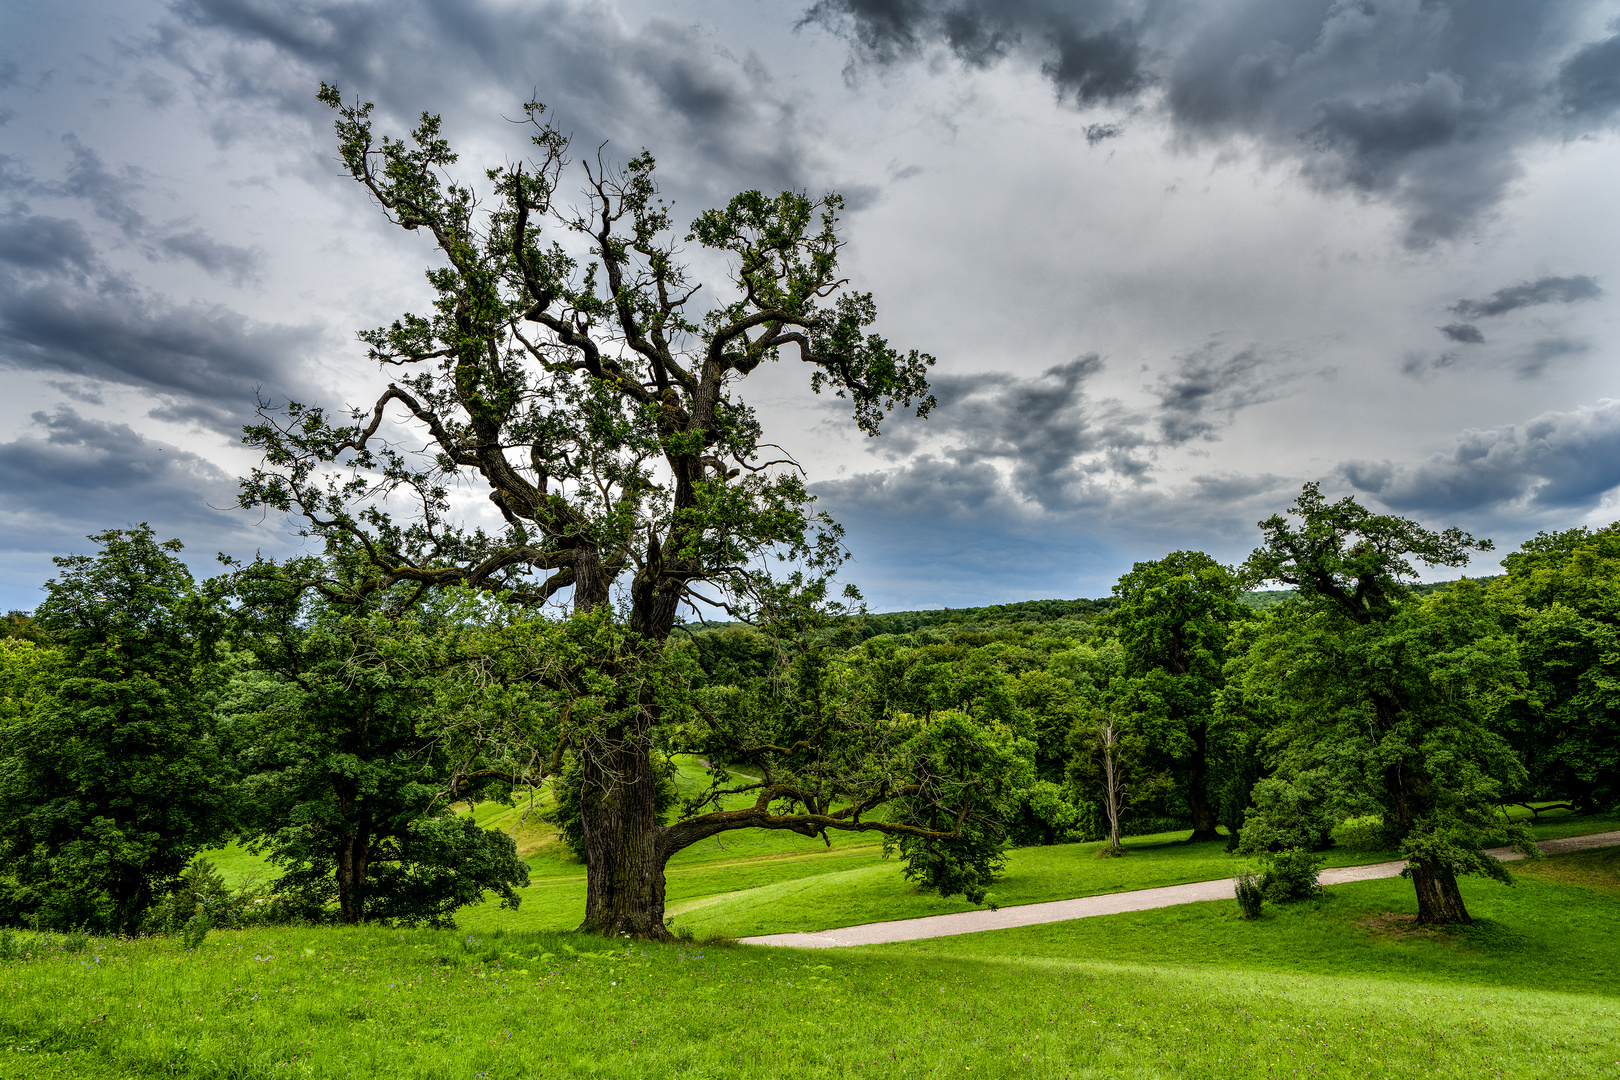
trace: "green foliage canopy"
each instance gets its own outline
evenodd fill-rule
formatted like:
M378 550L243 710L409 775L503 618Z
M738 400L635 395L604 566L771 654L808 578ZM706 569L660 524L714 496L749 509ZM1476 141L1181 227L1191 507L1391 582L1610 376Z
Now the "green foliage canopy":
M216 738L208 696L217 667L212 607L178 557L179 541L160 542L145 524L134 529L108 531L91 537L100 553L55 558L60 573L46 585L48 596L36 615L57 645L54 656L7 648L9 678L36 679L46 665L57 678L53 693L44 698L35 680L5 732L0 759L0 915L8 921L126 933L135 931L146 908L201 848L221 842L234 825L234 766Z
M1383 814L1387 838L1407 855L1423 922L1468 922L1454 876L1457 872L1509 877L1499 862L1481 850L1485 839L1508 832L1517 845L1530 850L1528 835L1502 826L1498 802L1524 781L1523 767L1494 724L1519 675L1514 650L1476 583L1462 583L1423 601L1412 596L1404 581L1414 576L1413 559L1432 565L1463 565L1469 551L1490 549L1456 528L1434 533L1409 520L1373 514L1348 497L1330 505L1314 485L1307 485L1290 513L1302 520L1297 530L1280 515L1261 523L1265 541L1243 567L1252 582L1280 581L1298 588L1297 599L1275 606L1234 673L1245 695L1281 721L1273 738L1281 748L1279 783L1303 784L1319 770L1331 780L1321 786L1341 818L1376 809ZM1300 800L1276 790L1268 803L1297 817ZM1248 835L1257 838L1297 827L1273 821Z
M1578 808L1589 812L1620 807L1620 524L1597 530L1579 528L1558 533L1542 533L1502 560L1508 573L1491 584L1491 598L1516 637L1527 680L1525 695L1515 706L1513 739L1529 771L1525 797L1571 799Z
M273 888L308 917L319 920L333 905L341 922L381 921L403 924L450 925L454 911L492 891L512 908L529 873L510 836L452 813L448 803L454 762L446 715L464 700L469 628L446 596L420 612L398 617L382 611L361 612L303 599L273 572L239 576L235 640L254 660L231 684L226 720L244 768L243 827L253 849L265 851L284 872ZM459 796L477 795L480 785L461 783Z

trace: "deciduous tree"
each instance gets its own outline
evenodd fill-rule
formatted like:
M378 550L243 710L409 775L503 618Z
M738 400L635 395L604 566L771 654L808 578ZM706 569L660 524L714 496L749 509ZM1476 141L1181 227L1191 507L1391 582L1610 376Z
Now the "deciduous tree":
M1186 732L1185 755L1170 761L1183 775L1194 841L1217 839L1218 805L1210 791L1211 725L1215 695L1220 691L1232 627L1247 614L1239 602L1240 584L1233 572L1202 552L1176 551L1156 561L1138 562L1112 589L1119 604L1099 621L1116 635L1121 645L1127 677L1144 680L1166 707L1170 721Z
M1526 798L1570 800L1577 809L1588 812L1620 808L1620 524L1597 530L1579 528L1558 533L1542 533L1502 560L1507 573L1491 585L1492 599L1516 637L1527 681L1523 700L1515 704L1513 738L1529 771L1526 789L1516 795Z
M1423 924L1469 922L1456 874L1477 873L1507 880L1502 864L1482 850L1485 841L1506 831L1517 846L1533 851L1527 833L1502 826L1497 800L1522 781L1523 767L1492 723L1517 674L1512 645L1485 604L1483 589L1466 581L1424 601L1410 589L1415 560L1431 566L1462 566L1471 552L1491 547L1454 528L1434 533L1407 519L1374 514L1348 497L1332 504L1310 483L1291 509L1299 528L1279 514L1261 523L1265 541L1243 567L1251 582L1277 581L1297 589L1298 598L1278 608L1252 646L1243 675L1246 694L1288 700L1278 731L1286 741L1278 782L1326 774L1334 781L1316 789L1332 792L1342 814L1363 813L1370 804L1383 813L1387 840L1405 853ZM1271 803L1298 817L1298 800L1279 795Z
M55 558L60 573L46 585L48 597L35 614L56 644L57 682L47 698L27 703L7 727L0 757L0 908L8 919L134 933L148 904L181 872L198 850L225 839L234 822L234 772L216 739L207 696L217 670L212 602L198 592L173 540L161 543L144 523L136 529L107 531L90 538L100 546L98 554Z
M449 926L456 910L493 890L504 906L517 907L516 888L528 883L528 870L509 835L478 827L469 816L452 814L446 794L455 703L467 700L471 630L448 597L401 614L331 604L288 588L263 563L236 576L235 640L254 661L233 680L220 710L244 772L242 828L251 850L264 851L283 871L274 888L306 917L322 919L331 908L345 925L371 921ZM457 794L472 801L494 780L462 784Z
M243 484L242 502L296 512L325 543L332 571L300 582L341 604L379 593L404 604L450 583L488 590L519 606L570 598L573 620L534 629L547 652L528 652L524 676L551 693L546 761L569 749L582 766L581 825L587 864L586 930L663 938L663 864L683 846L725 830L760 826L812 835L850 828L945 839L957 832L872 817L873 809L898 797L940 804L941 820L965 821L980 788L904 774L920 761L858 714L807 696L746 726L671 711L664 650L683 604L787 626L832 602L831 576L845 557L839 526L817 511L793 459L769 443L737 385L761 365L792 357L808 370L810 387L846 399L858 429L872 436L890 409L930 410L926 355L896 350L872 330L877 308L840 274L839 197L749 191L694 219L684 238L730 264L731 281L700 283L688 272L647 152L618 167L598 156L583 163L584 205L566 206L559 198L569 145L536 102L525 107L537 159L487 170L488 202L450 173L458 158L428 114L406 140L374 136L369 104L347 104L326 85L320 98L335 109L343 165L400 228L428 235L442 263L429 273L434 307L361 335L377 362L397 374L371 407L340 417L294 403L248 431L265 461ZM659 819L655 754L701 745L765 778L758 785L734 785L669 824ZM484 491L505 524L493 531L463 525L450 496L462 484ZM429 446L425 455L388 441L396 414ZM389 514L382 497L415 499L417 511L403 522Z

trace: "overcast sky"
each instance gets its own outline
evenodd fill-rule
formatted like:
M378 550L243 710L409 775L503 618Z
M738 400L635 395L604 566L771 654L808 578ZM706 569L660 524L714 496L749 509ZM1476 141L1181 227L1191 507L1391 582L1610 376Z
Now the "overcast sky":
M335 162L330 112L314 100L321 79L378 104L379 127L396 129L430 109L475 170L523 155L520 104L537 95L583 147L652 151L682 220L748 187L843 191L853 282L875 293L889 340L935 354L938 410L929 421L891 421L870 441L790 363L754 374L744 386L773 437L804 460L823 505L848 526L854 579L877 610L1105 594L1131 562L1190 547L1238 561L1306 480L1437 527L1456 523L1510 550L1537 531L1620 520L1620 4L1550 0L1009 0L821 0L813 6L729 0L662 3L499 0L6 1L0 15L0 608L35 606L53 554L87 550L84 534L143 521L184 541L200 570L214 554L293 551L285 521L227 510L252 457L238 442L256 398L330 404L369 401L382 381L353 335L424 304L425 240L389 226Z

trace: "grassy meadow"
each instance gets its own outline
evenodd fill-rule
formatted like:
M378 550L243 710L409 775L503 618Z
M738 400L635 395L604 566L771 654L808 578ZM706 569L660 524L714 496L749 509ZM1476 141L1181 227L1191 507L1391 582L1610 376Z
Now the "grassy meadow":
M21 933L0 939L0 1079L63 1077L715 1078L1018 1077L1594 1077L1620 1075L1620 850L1585 851L1517 865L1518 884L1464 883L1476 926L1440 933L1414 931L1411 885L1400 879L1337 885L1321 902L1275 907L1250 923L1227 901L871 948L805 951L726 945L725 938L963 910L971 906L915 890L875 843L750 832L716 839L683 852L671 865L668 890L675 929L718 941L660 946L608 942L566 932L582 917L583 869L535 818L504 807L480 807L479 820L513 830L534 874L516 913L488 904L464 911L457 931L309 928L215 931L189 953L178 939L104 940ZM1246 865L1217 843L1187 844L1180 834L1131 838L1126 859L1097 859L1097 843L1014 850L993 898L1007 905L1229 876ZM1543 838L1620 828L1620 820L1548 814L1534 828ZM268 870L258 857L233 847L208 856L234 882ZM1392 852L1332 851L1331 865L1381 861ZM683 784L699 783L702 767L686 761Z
M400 1078L667 1077L671 1078L822 1077L1604 1077L1620 1071L1620 895L1564 881L1557 871L1509 887L1470 882L1466 893L1481 923L1449 934L1415 934L1398 919L1413 908L1404 882L1365 882L1336 887L1324 905L1297 905L1245 924L1228 902L865 949L806 951L711 945L619 945L571 934L312 929L215 932L189 954L176 940L70 941L24 937L24 954L0 966L0 1077L396 1077Z

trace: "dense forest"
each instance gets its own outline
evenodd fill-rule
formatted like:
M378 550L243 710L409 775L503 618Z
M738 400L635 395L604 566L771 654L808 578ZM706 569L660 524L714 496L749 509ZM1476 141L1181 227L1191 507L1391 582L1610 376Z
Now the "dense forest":
M1620 805L1620 659L1620 526L1540 535L1504 559L1503 575L1414 588L1393 564L1313 578L1296 564L1357 551L1303 552L1276 518L1269 543L1240 568L1188 551L1137 564L1104 600L1040 601L968 609L844 615L798 626L682 623L661 657L634 670L669 714L654 755L708 754L715 780L704 796L680 800L666 780L655 794L662 823L741 812L771 780L772 761L839 729L859 732L851 748L813 754L831 797L815 809L831 818L850 808L851 776L874 766L895 771L891 790L871 807L913 882L982 900L1008 848L1181 829L1268 861L1325 849L1348 823L1411 857L1420 898L1441 921L1468 918L1449 882L1459 872L1504 873L1480 845L1513 837L1502 804L1558 801L1581 813ZM611 624L588 616L518 616L468 590L400 610L335 605L248 566L202 583L145 527L97 535L98 554L60 558L43 605L0 623L0 917L13 925L127 932L163 929L195 918L448 924L457 908L493 893L513 905L528 873L506 834L477 828L464 810L479 800L516 801L540 792L547 816L583 857L584 762L562 728L613 695ZM280 873L250 895L233 895L193 861L198 852L236 838L267 854ZM748 748L730 736L770 729L783 745ZM768 797L803 809L817 794L779 789ZM1254 601L1257 575L1296 582ZM1310 503L1309 488L1300 505L1320 517L1354 504ZM914 778L960 795L926 794ZM536 676L550 662L566 677Z

